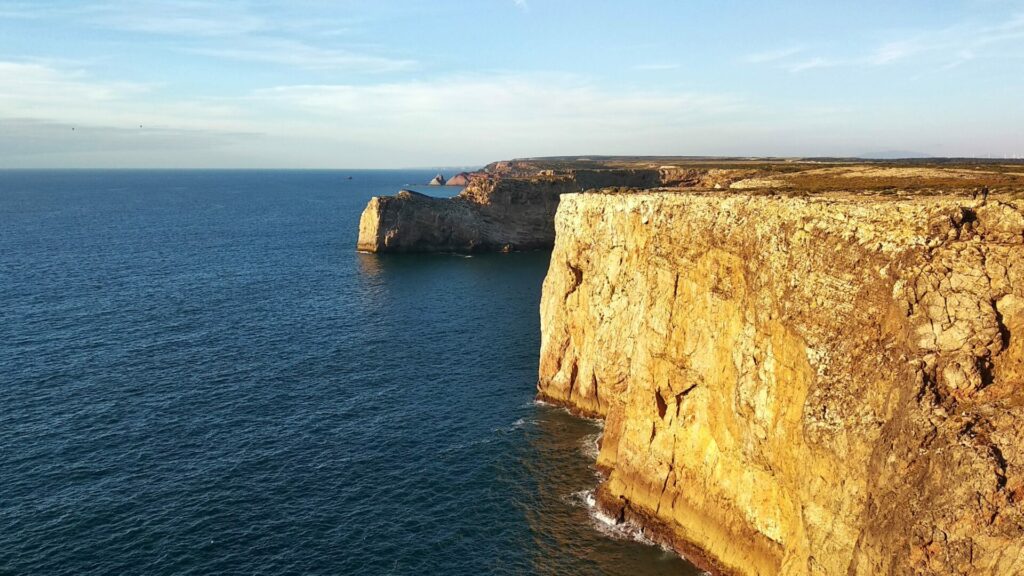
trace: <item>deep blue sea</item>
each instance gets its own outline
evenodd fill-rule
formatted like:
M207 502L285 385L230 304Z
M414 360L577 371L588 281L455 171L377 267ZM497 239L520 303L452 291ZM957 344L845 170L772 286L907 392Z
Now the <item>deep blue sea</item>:
M604 574L636 576L697 573L677 556L609 529L593 518L585 498L597 481L591 463L599 425L533 402L539 343L538 303L549 254L394 256L361 255L354 251L359 214L370 197L429 180L431 171L0 171L0 573L17 575L398 574Z

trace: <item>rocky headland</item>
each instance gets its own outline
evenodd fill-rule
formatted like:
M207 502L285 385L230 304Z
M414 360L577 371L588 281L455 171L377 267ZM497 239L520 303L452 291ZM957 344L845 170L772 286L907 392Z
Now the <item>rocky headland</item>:
M1007 172L977 173L864 171L859 169L768 178L773 184L733 186L731 191L654 191L619 190L563 196L556 218L556 242L543 291L539 397L579 413L607 419L597 464L607 474L598 491L598 504L619 521L632 522L715 573L750 575L877 575L881 574L1004 575L1024 573L1024 196L1009 184L1015 177ZM822 178L855 180L863 190L818 190ZM1004 189L931 188L983 178ZM892 189L886 179L907 177L912 189Z
M466 191L452 199L437 199L406 191L371 201L361 220L359 248L374 252L514 250L554 246L542 298L538 398L607 422L597 462L604 475L597 493L598 506L619 522L628 522L717 575L1024 575L1024 167L1019 163L656 159L549 159L500 162L472 176Z
M562 194L609 187L627 187L646 189L664 186L692 186L721 187L758 173L746 167L718 168L663 166L658 161L598 161L547 159L533 159L493 163L480 172L469 174L465 190L453 198L436 198L404 190L394 196L374 197L361 216L357 249L369 252L474 252L549 249L554 245L554 215Z

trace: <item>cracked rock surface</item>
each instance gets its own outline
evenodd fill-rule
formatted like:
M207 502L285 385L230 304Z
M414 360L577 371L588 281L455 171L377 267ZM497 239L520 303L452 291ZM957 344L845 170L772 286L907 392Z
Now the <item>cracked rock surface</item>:
M1024 574L1024 200L1020 195L823 193L808 195L756 192L637 191L562 195L555 220L556 239L541 305L542 339L538 396L607 421L597 464L607 473L597 499L613 516L642 523L649 532L717 572L749 575Z

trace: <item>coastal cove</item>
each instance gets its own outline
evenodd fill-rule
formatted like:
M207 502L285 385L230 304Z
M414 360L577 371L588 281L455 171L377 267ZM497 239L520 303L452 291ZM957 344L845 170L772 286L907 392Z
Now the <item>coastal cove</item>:
M596 485L593 448L600 426L534 402L540 339L538 308L549 252L481 255L365 255L353 251L359 214L369 199L428 181L435 171L0 171L0 296L5 305L0 362L5 368L0 394L0 485L5 486L0 508L0 572L59 574L372 573L697 575L677 554L605 530L586 502Z

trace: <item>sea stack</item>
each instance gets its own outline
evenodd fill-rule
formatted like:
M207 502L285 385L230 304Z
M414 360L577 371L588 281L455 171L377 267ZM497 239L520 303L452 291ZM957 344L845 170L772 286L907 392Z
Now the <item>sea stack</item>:
M442 173L438 173L429 183L430 186L444 186L446 181Z
M470 181L470 173L462 172L449 179L446 183L447 186L459 186L463 187L468 185Z
M427 199L406 194L373 198L362 215L358 244L360 250L375 252L501 252L552 248L554 241L554 215L561 194L607 187L652 188L667 185L710 186L720 183L727 184L758 173L748 168L726 169L685 168L668 171L658 169L659 164L647 162L624 165L593 161L558 162L545 159L528 159L494 163L473 174L458 174L468 178L465 188L456 197ZM432 185L441 182L439 174Z

